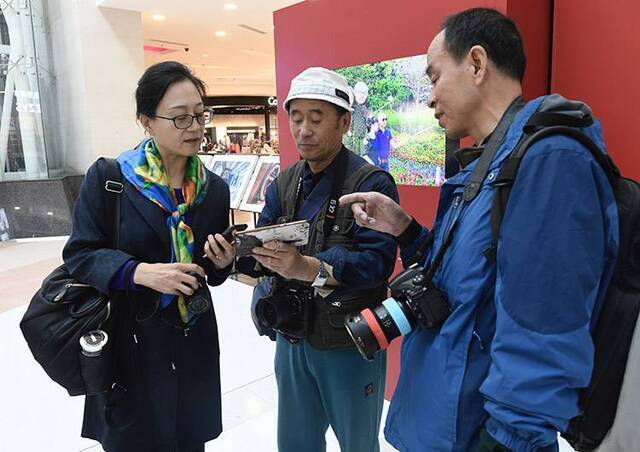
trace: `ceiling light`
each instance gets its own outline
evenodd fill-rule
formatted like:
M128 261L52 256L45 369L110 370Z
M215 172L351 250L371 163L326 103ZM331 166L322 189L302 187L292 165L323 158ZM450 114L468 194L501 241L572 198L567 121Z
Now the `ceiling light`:
M145 44L143 46L144 51L150 53L162 54L174 52L177 50L173 49L172 49L161 46L157 46Z
M153 20L158 21L163 21L167 18L163 15L161 14L155 14L152 16Z
M203 54L203 58L204 56L205 58L208 57L208 54Z
M215 34L215 36L220 37L225 37L227 35L226 31L216 31Z
M223 7L224 9L229 11L236 10L238 7L238 5L233 3L225 3Z
M270 54L265 52L258 51L254 49L245 49L241 52L250 55L267 57L273 58L271 57L274 57Z
M213 65L207 64L203 64L198 66L199 67L207 69L226 70L237 70L241 69L239 67L227 66Z

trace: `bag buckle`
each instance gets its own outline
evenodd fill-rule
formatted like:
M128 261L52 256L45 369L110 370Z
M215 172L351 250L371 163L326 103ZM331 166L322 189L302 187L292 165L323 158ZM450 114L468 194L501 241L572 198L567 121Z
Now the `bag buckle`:
M122 193L124 185L122 183L110 180L105 181L105 187L104 187L106 191L118 194Z

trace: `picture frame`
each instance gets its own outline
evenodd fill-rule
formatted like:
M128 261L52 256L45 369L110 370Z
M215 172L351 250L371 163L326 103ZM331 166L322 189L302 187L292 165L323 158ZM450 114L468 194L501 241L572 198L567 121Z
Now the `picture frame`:
M259 158L257 155L242 155L229 154L225 155L215 155L212 161L211 171L219 176L229 185L230 195L230 208L235 210L239 208L248 184Z
M433 87L426 73L427 56L422 54L335 69L337 73L343 75L355 91L350 129L343 137L343 144L349 149L392 175L398 185L406 185L439 187L444 183L446 175L445 167L447 147L446 135L428 104L428 99Z
M204 165L208 170L212 171L214 160L215 155L211 154L198 154L198 156Z
M10 239L9 230L9 223L6 212L4 208L0 208L0 242L7 241Z
M265 201L266 189L271 182L276 179L280 172L280 160L279 156L260 156L247 187L240 209L253 212L260 213L264 207Z

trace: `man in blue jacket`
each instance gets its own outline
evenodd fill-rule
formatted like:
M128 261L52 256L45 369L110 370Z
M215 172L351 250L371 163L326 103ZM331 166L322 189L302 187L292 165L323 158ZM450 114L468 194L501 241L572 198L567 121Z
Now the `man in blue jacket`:
M567 137L552 136L533 144L523 159L505 213L497 245L497 254L492 254L491 207L496 176L503 162L523 136L523 125L535 111L552 111L582 117L591 113L586 105L554 95L524 103L521 98L525 61L521 37L513 21L492 9L476 8L448 17L429 47L427 72L434 85L428 102L449 138L472 137L477 146L456 152L461 169L443 185L435 223L431 231L422 227L395 202L377 193L358 193L341 197L340 204L351 203L358 224L394 235L400 244L404 262L415 256L431 233L434 239L422 262L427 267L454 224L456 231L432 282L447 295L452 312L439 329L416 328L404 337L400 377L387 419L385 438L401 451L558 451L557 432L565 430L570 419L578 414L578 389L589 384L593 363L593 344L590 332L591 321L603 299L615 262L618 244L618 216L612 190L601 167L581 144ZM601 131L598 124L582 130L604 149ZM496 151L492 159L482 158Z

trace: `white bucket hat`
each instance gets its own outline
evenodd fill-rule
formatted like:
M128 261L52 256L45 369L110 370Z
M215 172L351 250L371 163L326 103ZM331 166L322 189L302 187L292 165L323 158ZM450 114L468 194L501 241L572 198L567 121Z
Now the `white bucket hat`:
M312 67L305 70L295 77L291 82L289 93L284 103L285 110L289 111L289 101L296 99L309 99L322 100L339 106L348 111L352 111L353 97L354 99L353 91L349 85L345 77L331 70L320 67Z

